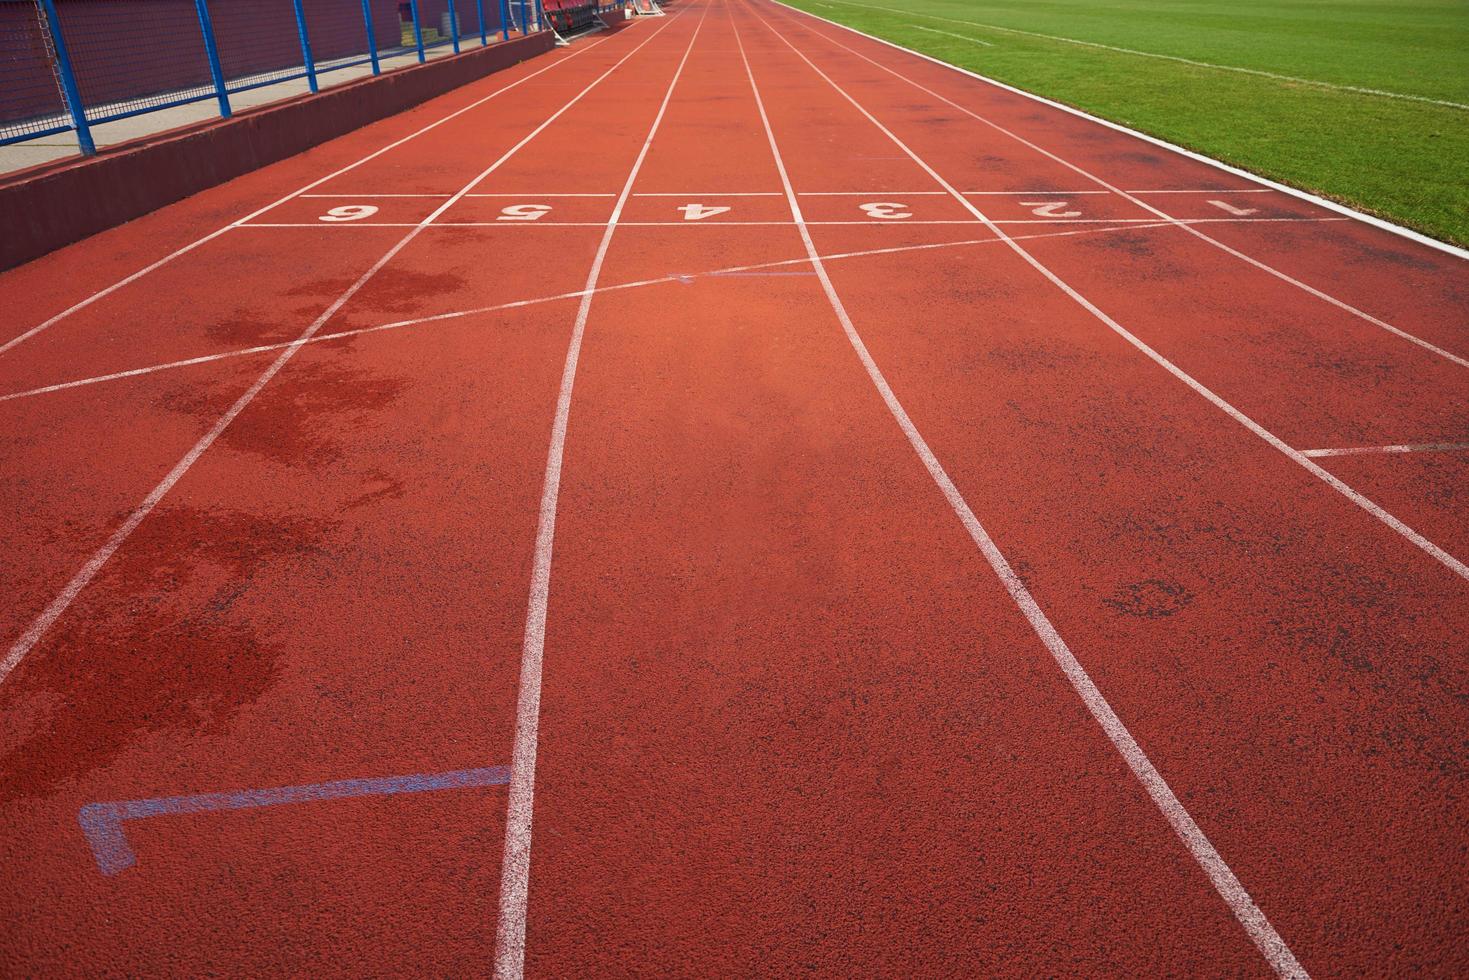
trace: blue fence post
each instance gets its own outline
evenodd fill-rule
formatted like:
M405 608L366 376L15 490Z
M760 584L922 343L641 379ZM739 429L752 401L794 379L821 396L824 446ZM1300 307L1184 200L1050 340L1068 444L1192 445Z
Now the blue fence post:
M313 56L312 56L302 0L293 0L294 7L300 41L309 89L313 93L318 92L318 85Z
M232 113L206 0L195 0L195 4L210 70L219 106L220 115L226 118L230 117Z
M418 0L410 0L410 8L418 62L423 63L426 59Z
M449 21L450 33L452 45L452 49L456 54L460 52L460 39L457 12L454 4L454 0L447 0L447 14Z
M500 11L502 34L502 39L508 42L510 35L510 26L511 22L509 0L500 0Z
M40 0L46 18L56 60L56 66L68 111L77 135L80 151L86 155L94 155L96 150L73 69L62 34L59 21L53 0Z
M372 18L370 0L362 0L362 7L366 32L370 60L373 74L377 75L381 74L381 70Z
M520 23L520 31L523 37L529 34L529 20L527 10L527 0L519 0L520 14L521 18Z
M485 21L483 0L476 0L476 7L478 19L479 33L482 46L487 46L488 42L487 37L487 30Z

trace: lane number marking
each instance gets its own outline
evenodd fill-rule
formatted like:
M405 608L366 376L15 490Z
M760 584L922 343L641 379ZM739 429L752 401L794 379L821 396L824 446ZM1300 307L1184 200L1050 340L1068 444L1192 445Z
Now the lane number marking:
M691 203L678 208L684 215L684 219L688 221L695 221L731 211L730 206L706 206L696 203Z
M496 220L501 221L532 221L540 219L552 210L552 206L537 204L519 204L504 207Z
M379 210L378 206L368 205L345 205L332 208L317 219L322 222L343 222L361 220L376 214Z
M1258 209L1252 208L1239 208L1223 201L1215 200L1207 200L1206 203L1216 207L1232 215L1241 217L1253 215L1258 213Z
M1019 205L1032 209L1032 213L1039 217L1064 218L1081 217L1081 212L1072 210L1065 210L1069 205L1069 201L1035 201L1027 202L1021 201Z
M892 220L899 220L913 217L912 213L902 210L906 205L901 203L887 202L872 202L858 205L862 211L872 218Z

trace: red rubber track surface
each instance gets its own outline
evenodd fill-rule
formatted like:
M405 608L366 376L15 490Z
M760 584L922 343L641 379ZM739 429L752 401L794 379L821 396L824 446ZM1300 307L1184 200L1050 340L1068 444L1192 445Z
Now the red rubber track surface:
M0 683L0 948L7 973L486 973L499 967L531 974L1238 975L1461 975L1469 969L1465 787L1469 637L1469 263L763 0L690 0L483 81L0 276L0 498L6 675ZM134 867L103 874L77 820L86 804L442 772L512 765L521 783L129 820ZM510 849L532 828L527 902L518 908ZM1177 807L1138 777L1151 765ZM362 205L379 209L358 220L321 220Z

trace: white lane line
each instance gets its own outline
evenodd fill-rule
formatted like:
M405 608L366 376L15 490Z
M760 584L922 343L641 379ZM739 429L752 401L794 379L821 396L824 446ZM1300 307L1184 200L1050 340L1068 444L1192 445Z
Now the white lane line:
M982 46L994 46L993 42L986 41L952 32L935 29L916 24L908 24L909 27L929 33L946 36L952 38L963 40L967 42Z
M283 349L295 342L282 342L235 349L47 385L0 395L0 402L25 398L164 371ZM307 343L320 343L488 313L577 298L584 295L583 289L551 295L431 315L313 336ZM695 273L669 274L664 276L599 287L594 292L615 291L707 276L719 276L807 263L807 258L780 260ZM823 261L832 261L909 252L1001 243L999 238L983 238L897 246L824 254ZM1138 226L1112 226L1011 236L1017 241L1105 234L1117 231L1131 231L1170 227L1172 223L1160 221L1153 224ZM1338 218L1300 219L1322 221L1349 220ZM1211 221L1224 221L1240 219L1200 219ZM627 227L628 222L620 222L618 227Z
M542 670L558 496L574 381L589 312L601 270L620 217L710 9L706 4L611 214L588 276L566 355L548 453L537 528L534 564L527 610L506 818L494 970L496 980L519 980L523 975Z
M1462 357L1372 315L1192 227L1187 227L1188 233L1240 260L1337 308L1434 354L1464 367L1469 367L1469 358ZM825 34L812 30L814 35L854 55L1044 156L1161 218L1175 220L1173 216L1115 185L916 81ZM1353 212L1347 212L1354 217L1363 217ZM814 14L798 11L816 19Z
M1469 581L1469 566L1433 543L1390 513L1305 456L1190 375L1125 328L1078 292L1009 236L862 105L773 27L767 27L817 74L886 136L958 202L984 223L1020 257L1076 303L1146 356L1264 441L1321 480L1459 577ZM1200 234L1190 227L1185 227L1191 234Z
M1329 223L1351 220L1339 217L1305 218L1291 217L1159 219L1153 218L1096 218L997 219L993 223L999 225L1070 225L1083 224L1116 226L1171 227L1183 224L1252 223ZM436 221L428 228L500 228L523 229L533 228L604 227L603 221L550 221L526 222L483 221L479 222ZM789 220L742 220L707 219L697 221L679 220L657 221L621 221L621 227L674 227L697 228L715 226L791 226ZM381 222L349 221L343 222L252 223L238 227L260 229L291 229L408 228L418 226L413 222ZM807 225L919 226L940 225L970 225L983 223L973 218L964 219L810 220Z
M507 161L667 27L666 23L657 29L466 185L404 236L350 286L291 343L176 464L61 590L12 645L0 666L0 684L4 681L134 531L172 488L268 383L320 329L344 305L395 256L421 233L434 219Z
M1427 444L1408 444L1362 447L1331 448L1303 450L1302 455L1313 458L1330 457L1365 454L1383 454L1432 452L1447 452L1469 450L1469 443L1431 443Z
M1267 961L1280 977L1305 978L1305 970L1182 803L1087 673L979 520L913 423L861 339L830 280L807 231L800 221L799 203L789 189L789 181L747 58L745 64L779 172L787 186L790 206L831 305L870 378L919 457L971 537L1085 705ZM787 40L785 44L871 120L869 114ZM772 33L785 40L775 28L765 24Z
M443 199L450 198L452 194L423 193L377 194L345 193L333 194L329 193L303 193L295 196L305 199ZM466 195L470 196L482 196L480 195Z
M1159 60L1163 60L1213 70L1242 74L1335 91L1429 104L1461 110L1469 110L1469 104L1404 93L1293 76L1257 69L1226 65L1049 34L921 13L916 11L844 0L838 0L841 5L877 10L974 27L1005 33L1025 36Z
M567 62L591 48L594 44L577 51L500 88L486 96L427 125L411 134L389 144L336 171L318 179L263 207L171 253L104 289L93 294L10 340L0 344L0 356L62 320L231 230L267 212L408 142L530 80Z
M778 197L782 195L778 192L716 192L699 193L683 192L640 192L633 195L635 197L667 197L695 199L699 197L766 197L771 196Z
M1275 193L1269 188L1214 188L1212 189L1169 189L1147 190L1126 190L1121 192L1125 194L1225 194L1231 195L1246 194ZM1091 193L1106 193L1104 192L1092 191Z
M1310 203L1458 258L1469 260L1469 250L1439 240L1424 234L1309 192L1226 163L1160 138L1074 107L1036 94L849 26L792 6L782 0L771 0L788 10L839 28L878 44L1003 90L1121 133L1269 189Z

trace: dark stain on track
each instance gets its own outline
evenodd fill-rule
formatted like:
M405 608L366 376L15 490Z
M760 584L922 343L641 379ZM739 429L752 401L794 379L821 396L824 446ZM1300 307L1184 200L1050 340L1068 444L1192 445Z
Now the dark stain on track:
M147 522L105 570L93 592L100 598L86 608L73 611L8 684L0 729L0 800L10 801L47 795L64 783L105 767L138 740L168 732L218 730L271 687L280 674L285 648L259 636L236 606L249 595L255 575L265 564L319 551L325 523L297 518L267 518L242 512L174 506ZM203 603L185 598L208 594Z
M1127 616L1153 619L1172 616L1191 604L1194 599L1193 593L1180 583L1152 578L1122 585L1110 596L1102 600L1104 604Z

